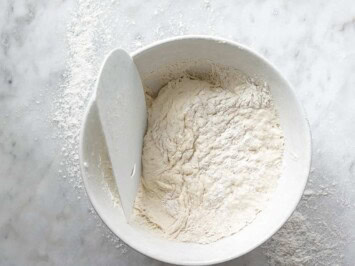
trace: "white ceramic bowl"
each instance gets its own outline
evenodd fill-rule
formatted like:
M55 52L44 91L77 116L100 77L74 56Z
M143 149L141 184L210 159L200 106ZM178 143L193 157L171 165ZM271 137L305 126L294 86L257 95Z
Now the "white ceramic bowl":
M206 265L222 262L236 258L254 249L273 235L287 220L295 209L303 193L308 177L311 159L311 140L309 126L301 106L298 102L291 86L274 66L261 56L242 45L233 42L215 38L199 36L185 36L158 42L139 50L132 55L140 73L144 77L157 70L170 69L167 66L180 62L201 61L207 60L220 64L236 68L251 76L255 75L264 79L270 86L273 98L280 115L281 124L285 137L285 149L282 172L277 189L265 210L261 212L253 222L241 231L231 236L210 244L204 245L175 242L159 238L146 231L127 224L121 208L113 205L110 195L102 188L103 178L100 160L107 155L95 105L91 102L83 122L80 144L81 167L85 186L90 199L96 211L109 228L124 242L141 253L164 262L186 265ZM146 79L150 86L157 90L167 81L154 74L150 79ZM205 66L200 66L202 72Z

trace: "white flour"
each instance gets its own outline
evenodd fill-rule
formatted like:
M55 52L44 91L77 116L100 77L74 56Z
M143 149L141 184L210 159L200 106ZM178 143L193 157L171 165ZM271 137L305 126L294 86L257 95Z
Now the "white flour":
M144 141L143 156L143 171L142 186L136 201L136 213L138 222L162 234L166 237L188 242L209 243L237 232L253 221L258 213L263 209L275 189L280 173L284 143L282 132L279 123L279 118L272 102L270 92L266 84L254 81L239 73L232 76L234 80L227 74L221 78L217 84L185 77L170 82L160 90L158 96L153 100L149 109L148 128Z

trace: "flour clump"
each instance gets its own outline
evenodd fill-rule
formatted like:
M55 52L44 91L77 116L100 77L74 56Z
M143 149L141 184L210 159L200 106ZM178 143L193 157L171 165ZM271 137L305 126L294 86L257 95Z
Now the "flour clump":
M256 216L266 205L276 187L280 175L284 142L282 131L279 122L279 117L272 101L270 91L266 83L252 79L239 72L225 74L224 72L204 80L187 75L171 81L159 91L158 95L148 103L148 126L144 141L142 161L143 167L141 186L135 202L135 221L167 238L186 242L209 243L238 232L254 220Z

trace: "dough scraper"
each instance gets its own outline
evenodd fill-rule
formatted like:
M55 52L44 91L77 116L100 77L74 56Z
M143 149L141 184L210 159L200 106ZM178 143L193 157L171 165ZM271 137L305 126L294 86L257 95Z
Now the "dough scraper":
M125 51L121 49L116 49L109 54L103 65L97 82L96 91L95 102L97 106L102 129L104 134L106 144L120 198L121 206L128 223L132 213L141 175L141 160L143 141L147 123L147 112L143 87L141 79L136 66L131 56Z

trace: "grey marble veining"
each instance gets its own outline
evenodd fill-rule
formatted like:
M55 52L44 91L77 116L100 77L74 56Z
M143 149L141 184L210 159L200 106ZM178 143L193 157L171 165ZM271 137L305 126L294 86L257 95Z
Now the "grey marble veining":
M1 0L0 5L0 265L165 265L142 255L128 247L126 254L116 248L114 238L91 211L91 206L85 194L74 190L72 185L59 175L62 142L54 138L57 128L53 125L49 116L56 93L61 83L68 58L66 42L67 25L78 6L77 0ZM355 220L355 74L355 6L351 0L340 1L212 1L183 1L169 2L149 1L143 4L138 1L122 2L111 10L116 19L112 23L120 37L111 46L120 46L132 51L141 46L169 36L185 34L207 34L220 36L240 42L260 52L275 64L294 86L298 97L307 112L313 135L313 158L311 178L308 188L313 190L323 185L333 184L334 194L322 197L303 212L311 212L314 218L337 226L345 236L346 244L341 252L346 265L351 265L355 258L355 228L353 224ZM267 260L260 248L242 257L222 265L265 265ZM130 33L119 31L130 21Z

